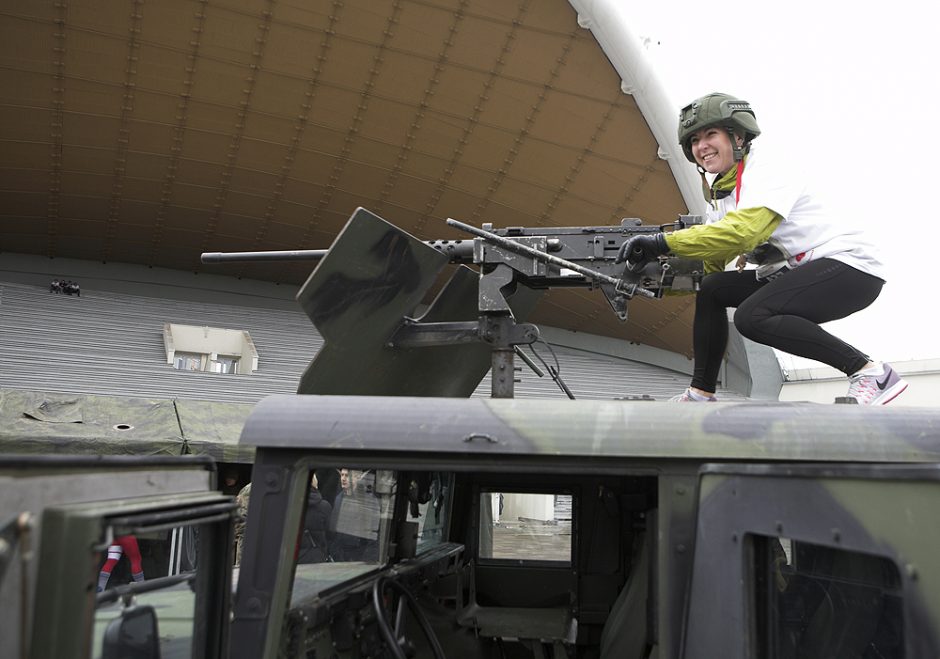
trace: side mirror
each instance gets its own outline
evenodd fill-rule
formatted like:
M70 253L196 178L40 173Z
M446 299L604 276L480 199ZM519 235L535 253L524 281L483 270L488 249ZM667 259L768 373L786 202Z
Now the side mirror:
M160 659L160 654L157 618L154 608L148 605L131 607L124 610L121 616L111 621L105 629L102 650L102 659Z

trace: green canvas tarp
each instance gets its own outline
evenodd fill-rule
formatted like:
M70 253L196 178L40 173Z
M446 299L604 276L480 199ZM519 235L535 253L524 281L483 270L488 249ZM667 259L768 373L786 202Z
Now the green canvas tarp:
M238 446L241 427L254 405L203 401L149 399L68 394L0 389L0 453L94 455L171 455L204 454L225 462L252 462L254 448Z
M252 463L254 458L254 447L238 445L239 439L243 425L254 406L253 404L225 403L205 401L176 399L174 402L181 432L188 454L209 455L218 462Z

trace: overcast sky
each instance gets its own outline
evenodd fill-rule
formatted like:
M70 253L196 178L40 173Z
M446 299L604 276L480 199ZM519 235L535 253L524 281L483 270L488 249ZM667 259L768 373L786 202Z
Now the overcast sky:
M825 182L831 209L840 221L863 225L888 266L889 280L878 300L868 309L825 327L876 359L892 361L940 358L935 324L940 293L940 252L930 249L938 232L936 163L940 108L936 20L928 14L927 3L901 2L870 4L799 0L718 5L680 0L658 3L622 3L633 33L645 43L649 57L676 109L699 96L717 90L751 101L763 134L758 140L772 140L791 145L802 155L805 168ZM791 365L801 367L817 365L807 360L794 360Z

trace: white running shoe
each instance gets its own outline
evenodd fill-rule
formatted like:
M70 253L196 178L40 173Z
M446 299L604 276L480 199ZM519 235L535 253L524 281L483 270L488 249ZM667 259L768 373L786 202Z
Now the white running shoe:
M675 396L670 399L670 402L717 402L718 399L714 396L707 397L707 398L692 392L691 388L687 388L682 394Z
M855 399L859 405L885 405L902 393L907 388L908 383L902 379L890 365L883 362L879 367L873 367L850 376L850 384L847 396Z

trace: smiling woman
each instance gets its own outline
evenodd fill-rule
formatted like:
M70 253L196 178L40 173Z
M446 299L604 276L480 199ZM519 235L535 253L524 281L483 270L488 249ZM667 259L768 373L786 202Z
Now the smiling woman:
M727 308L735 308L734 325L744 337L788 353L822 362L845 373L850 379L848 398L859 404L885 405L906 389L907 385L888 364L872 361L868 355L821 328L819 324L846 317L870 305L879 295L885 279L885 270L873 245L866 241L857 228L836 221L798 169L780 162L779 157L755 150L751 142L762 134L749 102L723 93L712 93L690 102L679 115L678 140L687 159L697 166L707 204L706 223L667 234L635 236L622 245L618 259L627 261L629 270L637 270L666 254L704 259L706 276L697 294L693 336L695 362L691 386L673 400L680 402L713 401L728 341ZM737 257L736 269L724 270ZM748 263L756 265L756 269L746 269Z

